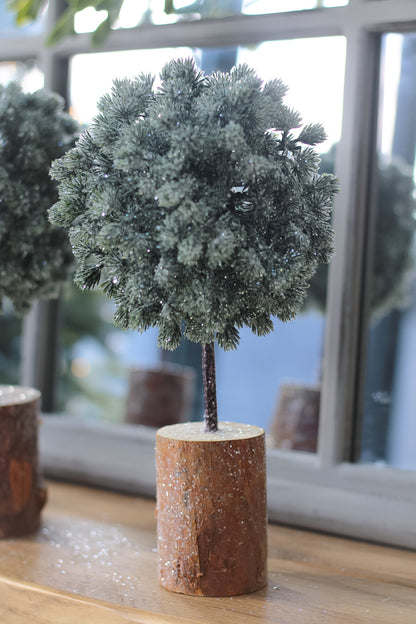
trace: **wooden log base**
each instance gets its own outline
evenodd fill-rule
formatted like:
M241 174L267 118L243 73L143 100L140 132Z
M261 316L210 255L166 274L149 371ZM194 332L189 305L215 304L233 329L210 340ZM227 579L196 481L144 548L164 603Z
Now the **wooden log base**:
M46 503L46 489L40 482L38 470L38 419L40 394L37 390L15 386L0 386L0 538L16 537L32 533L39 527L41 510Z
M249 425L221 422L217 432L205 432L203 423L197 422L169 426L159 429L156 437L157 497L159 568L159 582L165 589L186 594L204 596L232 596L256 591L266 586L267 540L265 436L263 429Z

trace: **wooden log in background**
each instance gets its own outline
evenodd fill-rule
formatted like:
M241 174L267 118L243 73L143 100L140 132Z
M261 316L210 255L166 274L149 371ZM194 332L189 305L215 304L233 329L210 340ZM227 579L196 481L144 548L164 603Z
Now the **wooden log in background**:
M232 423L219 423L219 432L205 432L203 423L196 422L169 426L158 430L156 438L158 546L159 554L159 582L166 589L180 593L205 596L229 596L253 592L266 585L267 538L265 435L262 428Z
M15 386L0 386L0 538L29 534L37 530L40 520L40 512L46 501L46 489L41 485L38 468L38 424L40 393L34 389Z
M273 446L287 450L295 450L316 453L318 440L320 404L320 388L318 387L287 383L282 385L280 389L278 404L270 428L270 432L273 442Z
M158 368L132 368L129 373L129 390L126 403L126 422L154 427L159 427L185 421L190 418L195 389L195 373L192 368L169 364L165 364Z

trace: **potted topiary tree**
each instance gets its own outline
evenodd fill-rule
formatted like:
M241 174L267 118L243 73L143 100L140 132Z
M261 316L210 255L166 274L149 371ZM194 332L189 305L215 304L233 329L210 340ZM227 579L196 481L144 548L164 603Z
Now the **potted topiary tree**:
M49 177L49 169L52 160L62 155L73 142L77 124L63 111L63 101L56 95L43 91L31 94L24 93L18 84L12 83L7 86L0 86L0 312L5 298L11 301L17 313L24 314L36 298L56 296L58 287L67 276L72 260L71 249L65 232L48 222L47 211L57 198L56 186ZM35 389L1 385L0 390L0 537L29 533L38 527L41 509L46 500L46 491L40 482L38 470L37 427L40 393Z
M35 300L57 296L60 287L67 278L73 258L68 238L65 232L49 223L47 211L57 198L56 184L49 177L50 162L63 154L73 143L78 127L75 121L64 111L62 98L43 90L33 93L24 93L16 82L5 86L0 86L0 192L1 208L0 231L0 310L4 298L11 300L15 311L20 314L27 313Z
M321 125L309 125L293 134L301 122L299 114L282 104L286 88L278 79L264 84L247 65L233 68L230 73L204 76L190 60L169 62L161 71L161 86L154 90L151 76L115 82L111 93L100 99L98 116L73 149L53 165L52 174L59 185L60 200L50 211L51 222L68 228L78 265L76 279L82 289L100 285L117 303L116 322L123 327L141 330L158 325L160 346L170 350L178 346L182 335L203 345L205 421L162 427L156 437L159 576L161 584L170 590L197 595L230 595L257 590L266 583L266 505L264 431L258 427L217 421L214 342L224 349L237 348L240 327L247 325L260 336L273 330L272 314L285 321L293 317L305 298L307 283L320 261L328 261L332 253L331 201L338 187L335 177L318 175L319 159L311 146L325 138Z

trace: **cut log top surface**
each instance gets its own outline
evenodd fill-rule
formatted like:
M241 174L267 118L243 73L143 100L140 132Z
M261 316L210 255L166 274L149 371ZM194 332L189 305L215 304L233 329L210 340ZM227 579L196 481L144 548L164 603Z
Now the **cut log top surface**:
M0 385L0 407L27 403L40 398L40 392L37 390L32 388L20 386Z
M90 488L52 482L48 484L50 502L44 510L41 530L34 536L0 542L0 624L127 624L131 622L144 624L415 624L416 602L416 553L307 531L274 525L269 526L269 578L267 587L253 594L230 598L188 597L166 591L157 584L157 567L155 505L152 501Z
M204 442L227 441L255 438L264 434L264 429L253 425L230 422L218 422L218 431L205 431L205 422L190 422L181 424L169 425L158 430L157 435L174 440Z

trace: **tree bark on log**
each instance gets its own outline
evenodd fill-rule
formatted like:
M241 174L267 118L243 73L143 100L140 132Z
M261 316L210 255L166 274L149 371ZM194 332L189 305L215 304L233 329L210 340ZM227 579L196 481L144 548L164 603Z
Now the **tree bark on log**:
M37 530L40 522L40 513L46 501L46 489L41 485L38 468L38 422L40 394L37 390L19 387L0 386L0 538L4 538L29 534Z
M169 426L159 429L156 438L158 546L159 554L159 583L167 589L179 593L206 596L230 596L253 592L265 586L267 579L266 566L267 558L266 472L264 431L258 427L233 423L220 423L216 433L206 433L202 422Z

